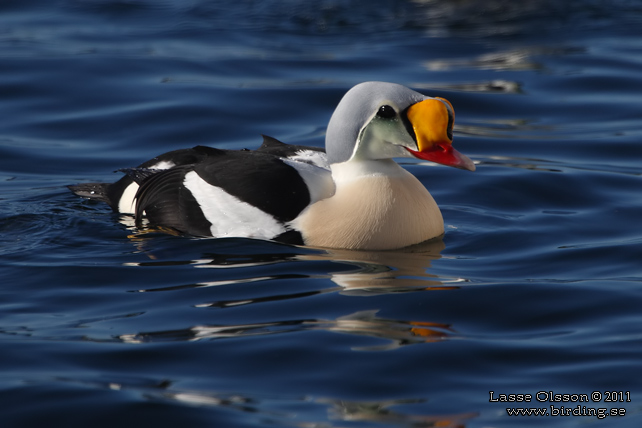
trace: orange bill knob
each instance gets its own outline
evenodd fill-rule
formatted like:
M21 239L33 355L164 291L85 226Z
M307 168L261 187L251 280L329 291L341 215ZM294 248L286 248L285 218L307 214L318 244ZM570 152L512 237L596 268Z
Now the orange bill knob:
M415 133L418 151L406 148L416 158L427 160L448 166L474 171L475 166L471 159L455 150L452 146L452 130L454 122L454 111L450 102L442 98L430 98L412 105L407 109L406 113Z

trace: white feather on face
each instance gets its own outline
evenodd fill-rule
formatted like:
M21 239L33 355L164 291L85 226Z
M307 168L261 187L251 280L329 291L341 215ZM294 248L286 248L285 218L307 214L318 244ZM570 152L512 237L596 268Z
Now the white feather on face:
M211 235L218 237L245 237L261 239L271 239L286 231L285 227L269 214L247 203L242 201L218 187L210 185L195 172L191 171L186 174L183 184L192 194L199 205L205 217L211 224Z
M367 160L388 159L399 157L409 157L409 153L404 147L413 147L417 145L408 131L403 122L399 117L392 119L383 119L375 115L364 127L360 133L352 155L350 159L353 160L363 159ZM384 101L386 105L391 106L391 102ZM396 107L395 110L400 111Z

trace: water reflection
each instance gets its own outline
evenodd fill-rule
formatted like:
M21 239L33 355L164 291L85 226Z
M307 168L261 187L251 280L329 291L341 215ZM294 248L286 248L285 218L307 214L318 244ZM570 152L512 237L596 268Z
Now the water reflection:
M332 273L330 279L342 288L344 294L354 294L391 293L435 289L453 288L452 284L444 284L448 280L426 272L431 265L431 261L441 258L440 253L446 248L442 239L434 239L405 249L394 251L358 251L352 250L330 249L320 253L300 256L299 260L328 260L355 266L359 269Z
M242 414L245 418L261 420L261 425L286 426L314 428L339 427L335 422L371 422L387 426L420 427L464 428L469 420L478 416L478 413L438 414L421 414L414 406L423 406L428 400L421 398L402 398L365 401L354 401L331 397L298 396L292 397L280 395L231 393L180 388L174 382L164 379L158 381L132 378L126 379L121 378L108 380L103 379L71 378L58 377L54 381L69 384L79 384L87 388L101 389L130 394L139 394L144 400L159 401L170 401L177 404L198 407L211 407ZM309 419L311 415L324 413L329 416L321 422ZM311 410L311 408L320 408L320 412ZM252 420L246 420L250 425Z
M392 251L364 251L333 249L321 249L299 248L283 245L284 252L248 253L244 252L206 253L197 259L187 260L161 260L151 252L146 252L152 261L126 263L125 266L152 267L161 267L183 265L192 265L196 268L207 269L225 269L236 268L241 272L249 272L250 268L271 265L279 263L289 263L289 268L294 268L298 262L327 262L350 265L352 269L316 276L316 278L327 277L341 289L332 288L328 291L340 291L345 294L393 293L434 289L444 289L457 288L464 278L447 278L428 273L432 261L440 258L445 245L442 239L435 239L405 249ZM262 275L254 277L244 276L237 278L216 279L192 284L185 284L166 287L153 287L135 290L139 292L170 291L186 288L196 288L281 279L311 278L310 274L280 273L276 275ZM140 248L141 238L137 235L135 243ZM209 239L213 244L222 240Z
M428 71L446 71L460 69L471 69L502 71L535 71L544 69L543 63L534 60L533 57L546 56L554 56L576 54L584 52L585 48L575 47L562 47L534 46L496 52L486 53L473 58L449 59L437 59L424 62L423 65Z
M455 333L448 324L419 321L398 321L376 317L377 310L370 311L362 311L346 316L338 318L333 322L329 323L322 321L318 322L318 326L329 331L343 333L374 337L386 339L390 342L381 346L353 347L352 350L369 351L378 351L395 349L402 346L413 344L436 342L446 339Z
M424 67L430 71L445 71L454 69L471 68L475 68L483 70L521 71L528 70L537 70L543 68L540 64L531 60L531 56L537 53L545 53L535 51L528 49L519 49L517 50L484 54L472 59L437 59L424 62Z
M468 92L502 93L518 94L522 93L522 85L518 82L502 79L496 79L489 81L461 83L440 83L436 82L424 83L414 83L409 86L419 89L432 90L437 89L457 91Z
M183 329L146 332L118 335L117 339L126 343L137 343L211 340L215 339L234 338L295 332L306 330L319 330L385 339L385 344L350 348L356 351L382 351L395 349L407 345L436 342L450 338L455 332L450 325L436 322L416 321L403 321L376 317L377 309L358 312L332 320L322 319L306 319L223 325L199 325Z
M458 134L482 137L503 138L518 138L522 140L529 139L552 139L554 127L549 125L543 125L535 124L533 120L519 119L503 119L485 120L477 125L472 121L464 125L463 124L455 125L455 130Z
M205 240L185 240L187 246L219 247L220 252L200 254L198 258L183 260L153 256L150 260L126 265L144 268L151 268L181 265L201 270L210 279L196 283L144 288L135 292L170 292L206 287L235 286L227 289L226 298L195 303L192 307L202 309L225 309L297 299L307 299L329 293L338 293L346 295L374 295L435 290L449 290L458 288L463 279L439 276L429 273L432 261L440 259L445 246L443 240L436 239L398 251L361 251L296 247L262 241L213 239ZM119 334L116 339L128 343L138 343L170 341L193 341L268 335L313 330L317 330L377 338L372 345L350 348L357 351L385 351L408 345L442 341L454 335L455 331L448 324L422 320L400 320L377 317L377 309L353 312L333 319L317 317L284 320L272 317L267 321L229 324L214 324L194 325L186 328ZM272 288L241 287L256 282L273 283ZM207 293L210 297L219 293Z
M365 421L398 426L425 427L453 427L463 428L465 421L478 415L474 413L470 413L447 415L410 415L394 411L389 408L393 406L406 405L423 403L425 400L417 399L401 399L381 401L356 401L319 399L319 402L326 402L332 406L329 410L330 419L346 421Z
M321 290L317 290L284 294L283 293L277 294L273 294L266 296L237 299L225 300L218 300L213 302L197 304L195 307L201 307L222 308L235 307L252 304L280 301L310 297L316 295L338 291L341 289L337 287L338 288L328 288Z

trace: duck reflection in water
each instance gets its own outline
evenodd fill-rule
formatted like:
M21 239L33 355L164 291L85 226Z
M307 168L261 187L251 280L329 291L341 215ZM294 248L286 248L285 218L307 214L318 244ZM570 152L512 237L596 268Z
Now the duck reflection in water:
M181 261L167 261L157 260L128 265L144 267L157 267L180 264L192 265L196 268L205 269L225 270L225 278L204 282L135 290L143 293L247 284L262 281L279 281L295 279L310 279L321 280L325 277L290 273L298 262L345 264L358 268L346 271L330 272L327 277L335 286L329 287L268 294L262 292L260 296L250 296L245 289L241 298L235 299L219 300L194 304L195 308L219 308L238 307L263 303L307 298L326 293L339 293L347 295L369 295L436 290L449 290L458 288L454 283L461 280L442 278L426 272L432 261L440 258L440 252L445 248L441 239L429 241L403 250L390 251L312 250L274 253L267 251L262 254L247 254L247 242L239 247L245 252L239 253L232 252L205 255L197 260ZM443 323L427 321L407 321L380 318L376 316L378 309L360 311L333 319L304 319L228 325L198 325L183 329L119 335L120 340L131 343L158 341L189 341L273 334L314 329L386 339L388 343L352 349L368 351L387 350L411 344L434 342L446 339L455 333L450 326ZM253 267L263 267L281 263L290 264L275 275L265 275L265 270L261 270L261 276L237 278L230 278L230 274L236 273L234 268L245 274ZM296 249L286 245L278 248ZM239 241L232 241L227 243L233 245ZM306 264L306 272L311 271Z
M143 332L134 334L124 334L117 336L120 341L128 343L139 343L207 340L244 337L299 332L305 330L324 330L332 332L380 338L389 342L382 345L352 347L353 351L382 351L395 349L407 345L442 341L456 335L448 324L422 321L403 321L376 317L377 310L361 311L332 320L318 319L306 319L263 322L243 324L213 325L198 325L183 329L160 331Z
M227 269L236 268L245 273L244 268L260 267L280 263L313 262L330 262L334 264L350 265L353 269L329 272L328 278L341 288L328 289L321 292L333 292L338 291L344 294L398 293L426 289L446 290L459 288L459 284L467 280L460 278L441 277L427 272L433 260L441 259L440 253L446 247L442 239L435 239L400 250L384 251L347 250L337 249L316 249L308 247L293 247L271 243L290 250L281 252L248 253L246 247L241 245L238 252L205 253L197 259L164 261L153 251L143 248L146 241L145 236L137 235L132 237L141 251L153 260L144 262L126 263L125 266L155 267L183 265L192 265L197 268ZM313 278L309 274L280 274L276 275L206 281L194 284L186 284L167 287L139 289L139 292L165 291L187 288L211 287L236 283L240 284L268 280L299 278ZM251 242L252 240L231 238L233 239L216 239L213 241L233 243ZM262 245L267 243L257 241Z
M466 420L476 417L477 413L467 413L447 415L410 415L395 411L390 409L390 407L424 403L424 400L418 399L399 399L380 401L359 401L337 400L321 399L318 401L328 403L332 406L329 412L332 419L345 421L366 421L395 426L426 427L464 428Z
M452 280L441 278L426 271L431 265L431 261L441 258L440 252L446 247L441 239L434 239L405 249L394 251L360 251L333 249L322 253L300 256L301 260L325 260L357 266L357 270L333 272L329 278L343 289L342 294L396 293L398 292L415 291L423 289L449 289L454 287L449 284Z
M145 400L162 401L169 401L190 406L218 408L252 415L261 418L262 423L274 426L325 427L329 428L336 426L332 421L349 422L373 422L390 426L416 427L465 428L467 421L479 415L473 412L453 414L418 414L407 411L412 406L425 404L426 399L397 399L366 401L343 400L338 398L301 396L294 397L236 393L232 394L221 392L177 388L172 381L164 380L157 382L142 382L137 379L131 380L121 379L109 381L101 381L81 379L59 379L69 383L77 383L87 387L123 391L140 394ZM329 421L320 425L313 421L302 420L300 413L295 410L300 406L307 408L311 406L326 408ZM391 408L405 406L406 411L400 410ZM273 411L275 407L288 410Z
M443 278L428 272L433 260L439 260L445 245L441 239L433 240L406 249L393 251L361 251L300 248L277 244L244 240L220 240L213 240L220 245L219 252L202 254L198 259L163 261L166 256L133 265L148 268L179 264L205 270L212 269L212 274L218 279L198 283L142 289L137 292L161 292L195 288L243 285L263 281L280 283L279 292L252 296L247 294L258 292L256 287L246 287L237 299L220 300L194 304L195 308L209 309L235 308L269 302L308 298L327 293L340 293L346 295L376 295L393 293L456 289L460 279ZM398 320L377 316L378 308L351 313L332 319L319 318L270 320L261 322L195 325L181 329L151 331L119 335L116 339L128 343L133 343L216 340L320 330L329 332L373 338L368 343L349 348L356 352L389 352L406 346L441 342L457 336L457 332L449 324L424 320ZM465 427L468 419L476 417L473 413L448 415L430 414L410 410L409 406L423 403L424 399L402 399L367 401L348 401L333 397L306 398L306 402L326 406L330 421L369 422L400 426L430 427ZM166 391L164 397L198 405L227 406L228 401L215 394L190 391ZM306 288L284 293L282 283L292 279L313 279L308 284L325 284L320 288ZM260 412L262 398L254 397L232 407L243 410L251 403ZM310 275L310 271L321 271L323 275ZM261 272L248 278L248 272ZM392 407L404 406L406 411ZM320 263L321 268L311 269ZM336 426L332 422L326 426Z
M292 397L281 395L276 396L270 395L236 393L232 394L224 392L181 388L169 379L154 380L134 378L97 379L80 377L78 378L58 378L57 381L81 386L85 388L113 391L124 391L130 394L139 394L143 400L168 401L192 406L217 408L255 415L261 418L262 422L272 426L329 427L336 426L331 422L320 425L312 421L304 421L296 410L297 406L321 406L326 408L330 421L354 422L363 421L374 422L391 426L418 427L464 428L467 421L478 416L478 413L441 414L424 415L390 409L396 406L409 406L425 404L426 399L397 399L366 401L343 400L338 398L301 396ZM274 411L275 406L280 409L289 408L289 411Z

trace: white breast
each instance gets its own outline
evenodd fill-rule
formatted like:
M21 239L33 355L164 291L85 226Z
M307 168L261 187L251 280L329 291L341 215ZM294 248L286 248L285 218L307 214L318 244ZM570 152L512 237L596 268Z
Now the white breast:
M400 248L419 243L444 234L443 219L440 210L432 197L422 184L413 176L395 163L377 164L374 169L368 164L348 162L344 165L333 165L336 188L335 194L310 206L292 222L292 226L301 232L306 245L337 248L354 248L376 250Z

